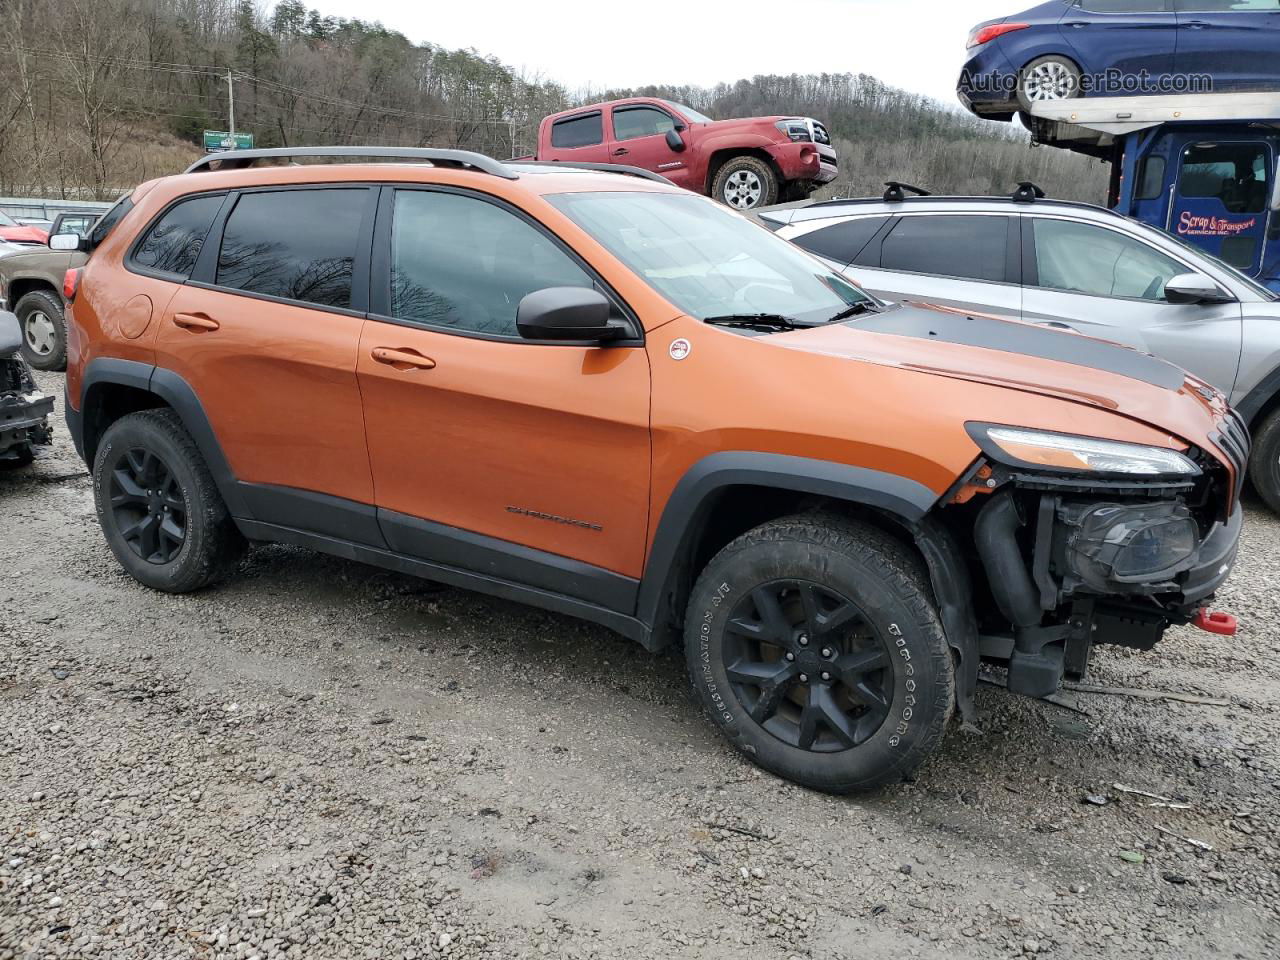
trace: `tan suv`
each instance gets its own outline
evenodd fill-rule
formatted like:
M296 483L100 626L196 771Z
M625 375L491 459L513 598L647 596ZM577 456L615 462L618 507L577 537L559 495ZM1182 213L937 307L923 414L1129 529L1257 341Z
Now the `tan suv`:
M107 215L95 239L89 259L73 289L67 417L76 445L91 468L101 529L120 564L139 581L165 591L197 590L230 572L248 541L286 542L587 618L655 649L682 641L695 693L733 744L762 767L823 790L848 791L904 776L937 745L955 706L970 721L979 662L1005 665L1011 690L1042 697L1085 672L1095 642L1150 649L1172 623L1231 633L1233 621L1206 608L1236 559L1247 434L1218 392L1164 361L1079 335L932 307L885 306L804 252L722 206L647 173L496 161L456 150L297 148L208 157L182 175L141 185ZM257 160L359 155L402 162L252 167Z

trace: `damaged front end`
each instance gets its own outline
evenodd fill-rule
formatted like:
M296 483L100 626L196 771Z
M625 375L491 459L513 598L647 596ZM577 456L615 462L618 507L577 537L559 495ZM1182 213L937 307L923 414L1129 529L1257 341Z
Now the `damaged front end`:
M50 421L54 405L54 398L40 392L28 367L18 351L21 346L21 329L15 314L0 310L0 462L28 462L33 456L35 446L51 444L52 440Z
M979 651L983 659L1007 666L1009 690L1035 697L1051 696L1066 678L1079 679L1086 673L1093 645L1104 642L1149 651L1169 626L1191 623L1216 633L1235 632L1232 618L1209 614L1207 605L1234 565L1243 519L1238 496L1250 447L1247 430L1234 413L1226 415L1214 440L1230 459L1230 466L1202 450L1177 451L975 424L970 431L985 453L950 500L954 518L970 522L977 569L983 571L990 602L979 605Z

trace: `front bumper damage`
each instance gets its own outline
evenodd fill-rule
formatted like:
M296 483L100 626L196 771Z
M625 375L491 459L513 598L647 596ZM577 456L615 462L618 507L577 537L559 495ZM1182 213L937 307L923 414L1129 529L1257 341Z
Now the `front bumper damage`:
M1094 645L1107 643L1149 651L1170 626L1192 623L1213 630L1207 606L1234 568L1244 521L1238 497L1229 498L1224 469L1216 477L1178 483L1086 485L1027 475L999 475L996 490L978 510L973 529L975 547L996 611L980 628L979 651L983 659L1007 666L1009 690L1035 697L1050 696L1066 680L1084 677ZM1213 513L1231 498L1231 513Z
M17 459L34 446L50 444L52 440L50 421L54 407L54 398L39 391L26 363L17 352L21 343L20 327L13 313L0 312L0 459Z

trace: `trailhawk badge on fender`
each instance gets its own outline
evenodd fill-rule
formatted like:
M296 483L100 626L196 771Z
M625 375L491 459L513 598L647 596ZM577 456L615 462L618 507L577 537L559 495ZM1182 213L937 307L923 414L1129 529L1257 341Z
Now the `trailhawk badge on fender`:
M680 338L675 340L670 344L669 353L672 359L679 361L686 359L692 351L691 343L686 339Z

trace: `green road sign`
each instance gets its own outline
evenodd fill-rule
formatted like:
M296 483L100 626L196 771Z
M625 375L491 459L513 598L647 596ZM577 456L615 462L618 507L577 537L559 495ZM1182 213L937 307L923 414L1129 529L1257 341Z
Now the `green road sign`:
M254 144L253 134L236 133L233 137L229 132L205 130L203 136L203 145L206 152L211 153L221 152L236 149L252 149Z

